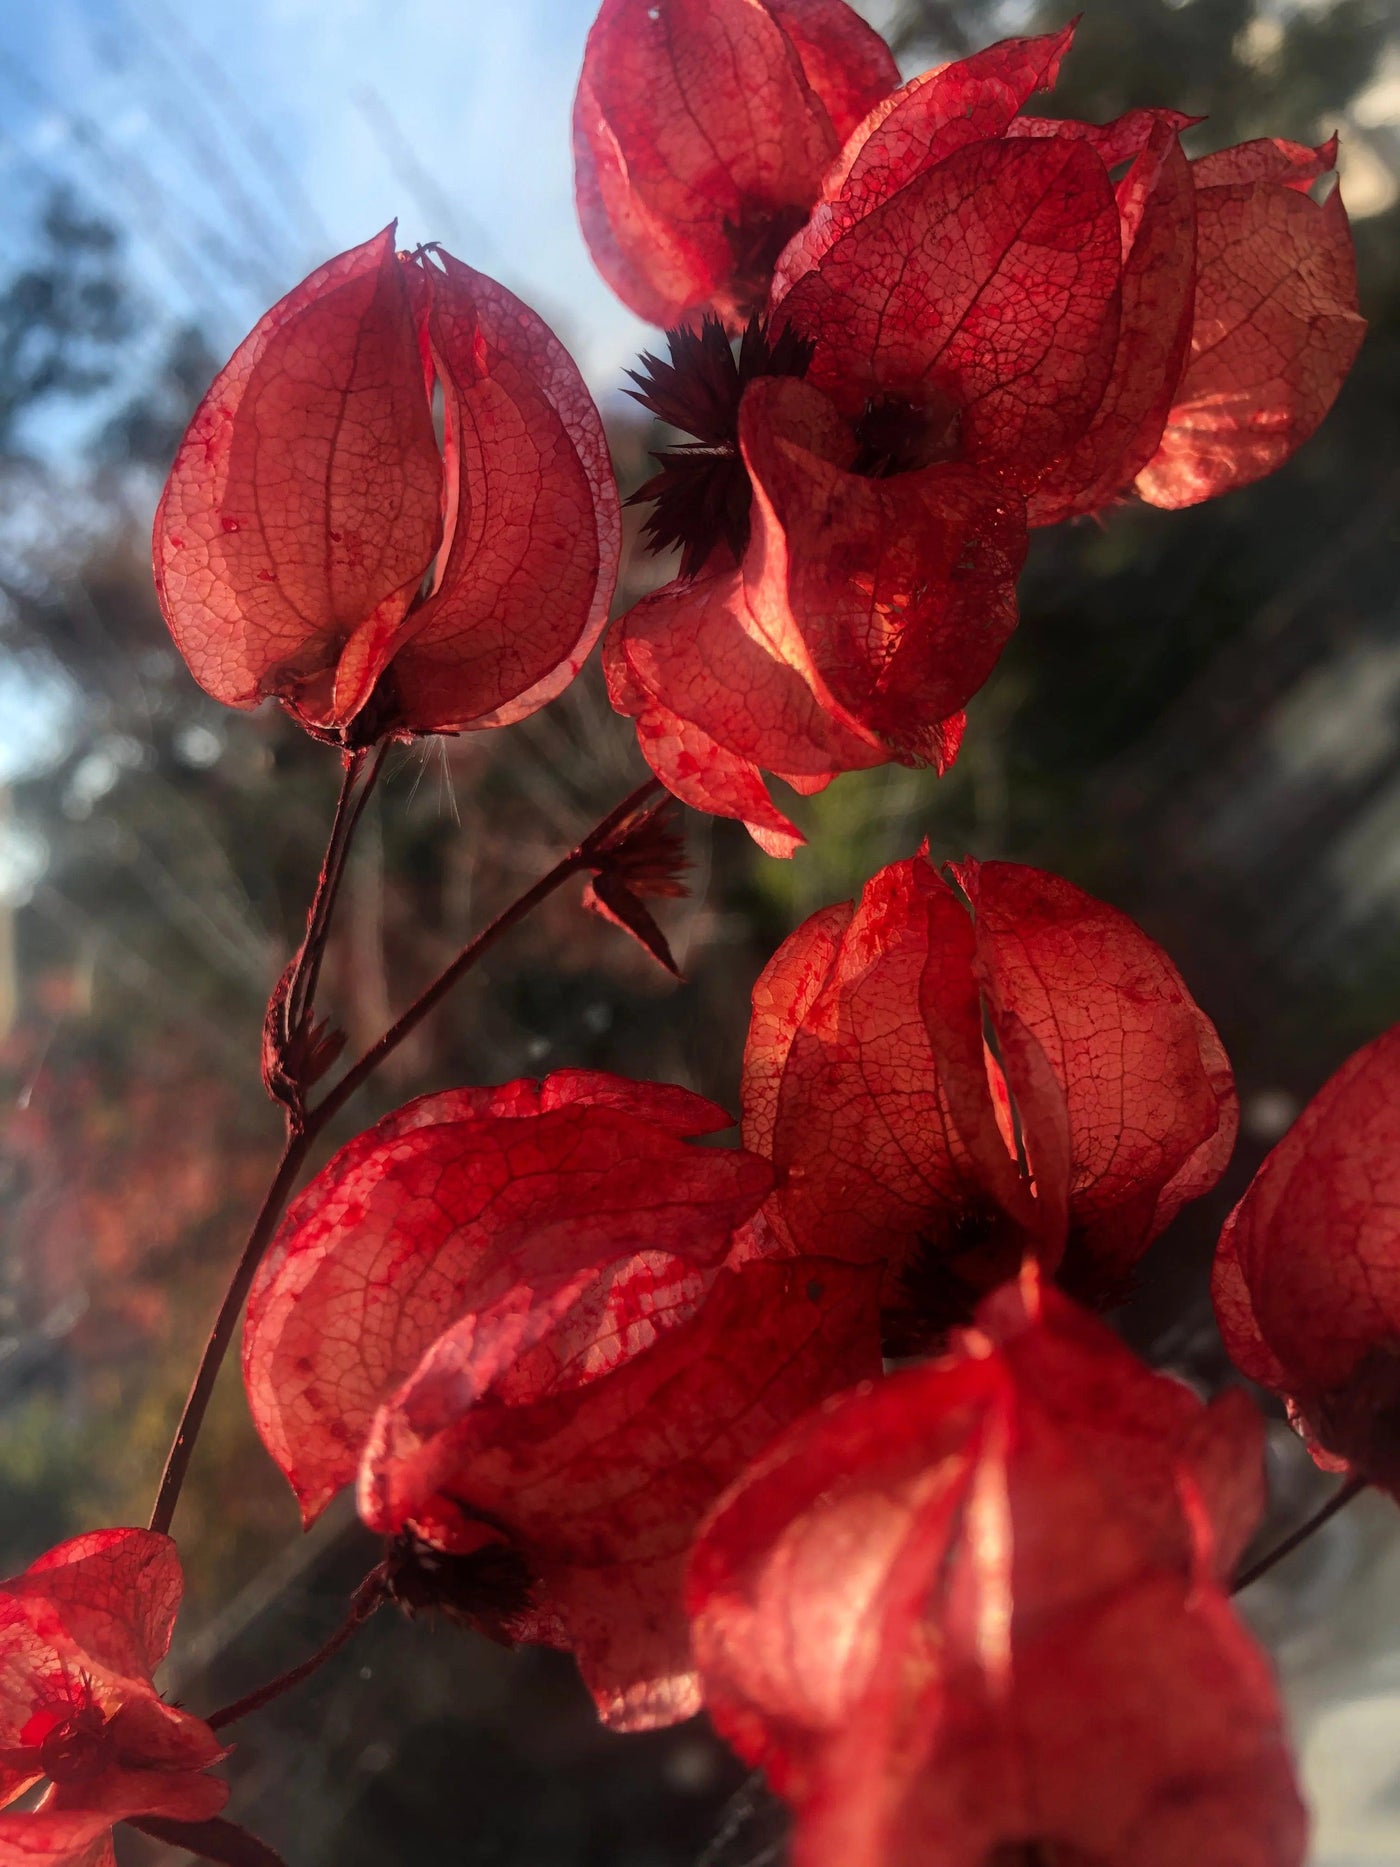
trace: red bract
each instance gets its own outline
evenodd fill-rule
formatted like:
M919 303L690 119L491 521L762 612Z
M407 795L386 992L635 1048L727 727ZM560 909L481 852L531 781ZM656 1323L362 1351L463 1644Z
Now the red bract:
M253 1290L244 1342L244 1375L257 1428L312 1519L358 1469L361 1516L397 1540L394 1589L410 1606L433 1601L492 1631L572 1648L607 1718L622 1725L665 1723L696 1708L679 1597L680 1566L699 1515L774 1432L819 1397L879 1367L873 1277L860 1267L807 1260L721 1270L734 1230L754 1212L772 1182L769 1167L749 1153L687 1146L686 1138L728 1126L724 1112L681 1089L568 1070L543 1081L424 1097L343 1148L293 1208Z
M991 466L1026 492L1085 435L1114 372L1120 325L1124 231L1104 160L1088 139L1074 134L1012 138L967 115L967 85L951 66L928 81L915 80L857 133L841 159L845 173L783 260L774 294L780 322L792 324L815 345L810 377L859 428L880 420L896 460L956 458ZM1029 68L1013 88L1000 79L982 80L1004 101L1006 118L1035 83ZM1170 168L1171 123L1157 168Z
M640 400L695 441L663 452L661 472L637 497L656 501L649 528L655 547L682 546L681 579L635 606L610 636L607 668L614 706L637 721L641 748L665 784L697 806L745 820L764 847L786 855L800 839L764 790L763 769L811 792L839 772L894 760L945 767L956 753L964 706L987 677L1016 622L1015 590L1028 527L1098 510L1138 487L1157 504L1183 505L1255 478L1285 460L1317 425L1349 368L1361 335L1346 220L1335 193L1321 209L1301 191L1331 163L1331 152L1257 143L1188 164L1177 138L1190 119L1169 110L1136 110L1105 126L1018 116L1033 93L1053 82L1072 29L1037 39L1009 41L911 81L882 99L846 140L809 218L778 259L766 320L748 330L736 361L719 326L671 333L671 362L647 358Z
M826 399L800 380L754 379L737 411L735 454L753 501L743 516L748 538L740 565L672 584L634 606L609 635L604 662L614 707L636 718L641 750L673 793L699 808L742 819L769 853L788 855L803 840L766 792L759 767L777 772L799 792L817 791L839 772L900 760L947 767L963 732L962 707L986 678L1015 623L1015 582L1025 554L1025 519L990 476L956 463L935 464L887 479L857 471L857 442Z
M988 466L1027 495L1031 523L1045 524L1110 503L1134 482L1156 504L1185 505L1259 477L1285 461L1318 425L1351 365L1362 334L1347 221L1336 193L1320 208L1304 191L1333 164L1335 142L1317 151L1266 140L1187 164L1176 137L1191 120L1167 110L1137 110L1104 127L1017 115L1034 90L1052 84L1073 29L1038 40L1009 41L910 82L879 105L848 140L809 220L779 260L771 300L779 320L813 342L811 378L859 428L877 421L906 457L956 458ZM1108 170L1129 164L1115 186Z
M989 1300L950 1358L844 1395L792 1427L723 1499L699 1535L686 1586L706 1704L721 1731L795 1806L800 1867L902 1867L935 1859L952 1867L1070 1862L1095 1867L1291 1867L1302 1859L1304 1825L1266 1664L1234 1620L1215 1578L1227 1574L1262 1504L1261 1422L1239 1394L1205 1410L1185 1388L1144 1368L1105 1329L1029 1279Z
M1284 463L1310 437L1330 408L1361 344L1366 324L1358 314L1355 261L1347 215L1337 189L1320 206L1305 194L1310 183L1334 167L1336 139L1314 150L1272 139L1246 144L1194 162L1197 228L1197 280L1190 350L1157 451L1135 482L1141 497L1158 506L1184 507L1263 477Z
M266 315L215 380L184 437L156 516L153 552L162 610L192 674L219 701L246 708L274 695L309 729L348 740L502 725L541 706L574 676L603 624L615 580L620 531L608 451L597 412L570 358L542 321L504 288L445 254L396 255L392 228L317 270ZM444 444L439 453L431 412L435 386L443 394Z
M360 1511L371 1528L409 1539L409 1566L426 1558L444 1596L468 1619L515 1638L572 1650L605 1720L624 1729L668 1724L700 1709L681 1597L682 1570L697 1523L718 1495L783 1427L833 1391L879 1371L875 1278L867 1268L810 1258L723 1270L695 1314L593 1380L574 1332L558 1331L534 1356L520 1355L504 1330L471 1313L443 1335L376 1417L360 1473ZM507 1558L515 1562L519 1592L504 1603L490 1584ZM467 1365L484 1353L495 1357L488 1376Z
M1268 1157L1222 1231L1212 1285L1216 1311L1228 1351L1243 1373L1282 1396L1320 1465L1352 1471L1400 1496L1400 1029L1399 1025L1354 1054L1324 1086Z
M228 1785L204 1773L226 1753L205 1722L160 1700L151 1677L167 1651L183 1583L174 1545L167 1537L132 1528L82 1535L49 1551L19 1576L0 1584L0 1805L0 1864L30 1867L112 1867L111 1827L118 1821L154 1817L200 1824L215 1816L227 1799ZM38 1806L21 1813L9 1805L46 1780Z
M1125 916L1058 878L1020 865L961 863L944 880L924 857L885 868L867 886L860 902L822 910L780 948L756 984L743 1087L745 1144L774 1160L780 1183L763 1212L780 1248L885 1262L906 1324L923 1335L966 1317L968 1300L1009 1275L1029 1251L1078 1291L1102 1301L1119 1293L1137 1259L1185 1201L1214 1185L1233 1147L1237 1111L1229 1067L1216 1035L1164 953Z
M691 1147L687 1139L731 1126L727 1113L684 1090L583 1071L563 1071L546 1079L425 1096L386 1118L341 1150L294 1204L258 1274L249 1302L243 1354L244 1376L255 1424L298 1496L308 1524L354 1475L375 1411L448 1327L470 1318L460 1349L459 1390L495 1382L506 1349L522 1360L516 1382L534 1399L560 1379L575 1385L595 1378L692 1312L725 1258L732 1232L759 1204L772 1179L765 1164L745 1152Z
M574 112L577 211L595 263L621 300L657 325L677 325L693 312L711 308L738 326L764 300L776 255L817 198L823 174L850 131L899 79L893 58L880 38L841 0L606 0L589 34Z

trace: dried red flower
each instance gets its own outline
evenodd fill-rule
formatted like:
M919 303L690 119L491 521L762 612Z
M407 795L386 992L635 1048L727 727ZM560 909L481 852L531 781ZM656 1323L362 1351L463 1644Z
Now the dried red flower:
M943 452L991 467L1027 494L1031 523L1045 524L1113 502L1135 481L1146 499L1182 506L1260 477L1285 461L1319 424L1351 365L1362 337L1349 232L1336 190L1321 207L1305 191L1334 165L1336 140L1316 150L1268 139L1186 163L1177 136L1192 120L1170 110L1136 110L1105 126L1017 115L1034 90L1053 85L1073 27L1036 40L1010 40L911 81L883 101L846 143L810 219L779 260L771 304L814 345L811 378L854 420L891 399ZM1108 171L1129 165L1115 186Z
M1354 1054L1321 1089L1264 1162L1221 1233L1213 1280L1215 1307L1227 1350L1243 1373L1286 1399L1291 1416L1320 1466L1351 1471L1400 1497L1400 1031L1398 1025Z
M722 1499L698 1536L686 1587L706 1705L722 1733L795 1806L797 1867L899 1867L935 1857L958 1867L1182 1867L1293 1867L1302 1857L1305 1828L1267 1666L1233 1617L1216 1579L1228 1574L1262 1504L1261 1421L1238 1392L1205 1410L1186 1388L1143 1367L1109 1332L1030 1276L990 1298L948 1358L845 1394L794 1425Z
M777 316L815 344L810 379L855 425L878 415L924 455L985 465L1026 494L1086 436L1117 373L1125 263L1134 250L1100 150L1087 126L1038 122L1056 134L1011 134L1017 111L1034 91L1052 84L1072 33L1068 30L1039 40L1010 41L909 83L882 104L847 143L810 221L782 257L772 297ZM1174 136L1183 118L1143 112L1128 148L1141 172L1133 198L1140 207L1163 197L1185 255L1170 315L1181 324L1189 313L1190 252L1189 177Z
M486 1332L481 1318L468 1313L436 1343L379 1410L365 1450L359 1487L360 1513L372 1529L418 1543L418 1559L451 1564L441 1579L448 1609L494 1635L572 1650L603 1717L617 1728L667 1725L700 1709L682 1600L682 1572L698 1522L720 1493L783 1427L834 1391L879 1371L875 1279L867 1268L807 1258L724 1269L690 1318L590 1380L577 1330L544 1344L559 1368L546 1382L496 1329L494 1379L463 1382L464 1355ZM513 1557L519 1592L505 1604L483 1593L483 1560L493 1576Z
M900 77L882 39L841 0L606 0L589 34L574 111L576 195L580 221L597 267L619 297L641 316L666 327L711 308L737 329L765 297L776 256L817 198L823 175L848 134Z
M1334 149L1259 142L1188 164L1178 138L1190 119L1169 110L1136 110L1104 127L1018 115L1033 93L1052 84L1073 33L1071 28L1037 39L1007 41L911 81L882 99L846 140L809 218L778 258L765 329L745 342L800 357L800 368L732 370L718 410L715 332L673 337L671 365L652 365L648 404L698 443L663 453L651 530L657 545L682 544L681 580L638 604L610 635L607 664L613 705L637 721L642 750L664 782L692 804L746 821L764 847L786 855L800 839L766 794L762 769L810 792L838 773L891 760L947 766L957 751L963 707L986 678L1013 628L1026 529L1101 509L1134 485L1156 504L1185 505L1272 471L1311 434L1335 396L1361 341L1349 231L1336 193L1320 208L1303 191L1331 165Z
M112 1867L111 1829L119 1821L154 1817L199 1824L216 1816L228 1797L228 1784L205 1773L227 1753L205 1722L160 1700L151 1678L166 1653L182 1591L180 1565L170 1538L134 1528L81 1535L45 1553L21 1575L0 1583L0 1860L35 1867ZM34 1807L20 1812L11 1805L44 1782L48 1784Z
M470 1312L481 1331L487 1383L503 1337L521 1357L571 1327L590 1343L586 1380L690 1315L725 1258L733 1229L759 1205L772 1179L767 1165L744 1151L692 1147L689 1138L729 1128L729 1114L688 1091L585 1071L560 1071L544 1079L425 1095L380 1121L341 1150L294 1203L260 1270L249 1301L242 1356L245 1382L257 1430L296 1492L308 1525L355 1473L376 1410L449 1326ZM523 1380L531 1395L546 1391L560 1370L541 1346Z
M1335 166L1336 138L1315 149L1268 138L1219 152L1192 163L1197 223L1196 284L1190 349L1158 448L1134 482L1141 497L1160 507L1185 507L1256 480L1283 465L1314 432L1330 408L1358 352L1366 328L1358 308L1354 250L1341 194L1335 187L1320 206L1305 191Z
M219 701L245 708L273 695L308 729L355 744L392 734L452 732L507 723L540 707L572 680L604 623L615 580L621 531L608 451L597 412L570 358L542 321L503 287L435 249L396 255L392 228L316 270L267 314L217 377L186 432L155 518L154 560L163 613L192 674ZM441 391L445 426L441 452L433 429L433 392Z
M762 376L748 386L737 412L738 451L753 502L742 521L751 530L742 565L675 582L631 608L606 638L604 664L613 705L636 720L642 753L669 789L698 808L742 819L766 851L787 856L804 839L768 796L759 768L774 771L803 794L820 789L838 772L878 765L895 757L944 769L957 753L966 699L984 682L1015 623L1015 581L1024 559L1026 535L1021 503L980 470L950 461L883 478L855 471L858 444L826 397L792 376Z
M294 1206L251 1294L244 1350L245 1380L256 1424L311 1520L357 1472L361 1516L393 1541L392 1591L414 1609L436 1602L496 1635L572 1648L607 1718L623 1725L666 1723L696 1708L679 1593L680 1569L698 1516L776 1430L817 1398L879 1367L873 1275L862 1267L805 1260L722 1269L733 1231L755 1211L771 1184L771 1170L750 1153L688 1146L688 1138L730 1125L723 1111L682 1090L583 1072L562 1072L541 1082L453 1092L412 1103L342 1150Z
M592 846L591 878L581 897L586 908L632 935L666 970L679 977L679 971L667 940L646 903L646 898L681 898L688 892L683 876L688 864L684 838L676 821L678 811L673 799L665 798L628 815Z
M1214 1185L1233 1148L1237 1111L1229 1067L1216 1034L1165 954L1128 917L1054 876L1021 865L959 863L943 879L923 856L882 869L855 903L821 910L783 944L758 980L744 1066L744 1141L774 1161L780 1181L762 1216L777 1248L887 1263L893 1328L913 1345L966 1318L971 1303L1033 1253L1073 1291L1099 1302L1121 1295L1137 1260L1184 1203Z

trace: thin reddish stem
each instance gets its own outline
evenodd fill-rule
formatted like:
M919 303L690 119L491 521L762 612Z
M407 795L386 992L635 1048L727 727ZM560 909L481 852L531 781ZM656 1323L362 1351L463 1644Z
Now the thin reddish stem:
M315 1672L346 1645L386 1599L381 1567L376 1567L361 1583L354 1596L345 1621L312 1655L261 1686L212 1714L206 1721L211 1729L217 1731L262 1708Z
M478 934L346 1073L307 1118L308 1124L322 1125L334 1115L449 992L496 943L573 874L590 866L590 856L616 827L662 788L655 778L640 786L598 825L585 839Z
M150 1521L150 1529L168 1534L193 1450L220 1369L256 1268L276 1227L317 1130L305 1121L299 1090L286 1110L287 1132L282 1155L217 1312L167 1456ZM286 993L283 1036L289 1040L310 1014L340 884L356 827L381 774L386 748L381 745L363 785L359 783L368 754L363 749L346 755L334 814L302 942Z
M149 1525L151 1530L168 1534L196 1441L239 1314L261 1257L272 1237L306 1157L316 1130L308 1128L290 1133L270 1187L256 1217L215 1318L170 1447Z
M289 1110L288 1136L278 1167L220 1304L170 1448L150 1522L150 1529L168 1534L194 1448L220 1370L252 1281L314 1142L347 1101L487 951L571 875L586 868L607 837L661 787L654 778L636 789L563 859L478 934L317 1105L298 1120ZM344 819L338 865L341 869L366 792L352 814L338 807L325 867L332 866L330 852ZM334 888L325 884L325 868L320 888L334 905ZM342 807L349 796L349 777L342 789ZM378 776L378 760L369 783Z
M1345 1481L1316 1512L1278 1545L1237 1577L1230 1592L1237 1593L1246 1588L1266 1574L1310 1537L1365 1489L1369 1482L1365 1477L1354 1476Z
M288 998L288 1035L293 1032L313 1007L334 910L354 836L364 810L378 783L389 748L388 741L379 744L363 786L356 793L355 787L368 753L362 750L346 755L345 768L326 854L308 919L307 934L301 950L301 962Z
M356 786L367 754L362 750L343 754L341 783L328 840L307 918L306 932L296 954L292 977L286 994L285 1011L286 1035L295 1030L309 1004L308 981L314 967L318 967L328 932L330 916L343 867L348 831L353 820L352 807Z

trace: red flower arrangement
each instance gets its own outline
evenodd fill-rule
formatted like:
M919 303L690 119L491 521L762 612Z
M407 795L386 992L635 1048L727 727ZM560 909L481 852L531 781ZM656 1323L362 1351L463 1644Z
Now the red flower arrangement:
M1218 1036L1162 950L1125 916L1057 877L1013 864L898 862L788 937L754 988L739 1147L717 1145L731 1118L689 1090L586 1071L421 1097L353 1139L287 1204L338 1112L474 961L562 880L587 875L586 902L675 968L646 898L678 894L684 856L658 783L647 782L488 927L314 1104L343 1044L315 1007L340 879L385 738L508 724L563 689L603 627L618 564L619 518L599 416L562 346L518 299L436 248L397 254L392 229L321 267L269 312L216 379L183 440L155 520L156 585L176 643L205 689L235 707L270 697L342 753L345 779L304 941L269 1000L264 1081L286 1114L286 1150L212 1328L147 1530L102 1531L62 1545L0 1588L0 1861L110 1867L116 1822L237 1867L278 1867L269 1849L224 1820L218 1731L302 1679L384 1600L572 1652L607 1722L662 1726L701 1708L793 1806L799 1867L1297 1867L1305 1829L1267 1665L1231 1614L1225 1588L1262 1507L1259 1417L1236 1393L1209 1404L1137 1360L1070 1297L1112 1303L1179 1208L1217 1183L1235 1140L1234 1082ZM676 327L635 379L644 404L685 435L647 489L652 543L681 548L680 575L620 619L604 653L609 687L664 786L788 854L800 839L766 792L764 770L812 792L844 769L954 759L971 698L1012 632L1028 530L1139 497L1181 507L1278 467L1316 428L1352 361L1361 331L1344 209L1309 195L1336 152L1265 140L1188 162L1179 113L1139 109L1101 127L1020 114L1055 78L1072 31L1003 43L901 85L888 49L840 0L606 0L589 39L574 119L580 216L600 267L629 304ZM1222 1234L1214 1290L1223 1333L1242 1370L1284 1398L1321 1461L1397 1490L1397 1030L1344 1065L1269 1158ZM205 1720L163 1702L154 1685L182 1588L169 1527L205 1406L246 1296L243 1372L254 1423L310 1522L347 1486L384 1550L322 1653Z
M1345 379L1361 339L1350 236L1338 193L1319 206L1305 193L1335 153L1264 140L1188 163L1178 137L1191 120L1168 110L1137 110L1105 127L1018 115L1033 93L1054 83L1070 29L1035 40L1009 40L893 89L848 136L807 218L777 259L767 310L733 363L719 325L672 333L670 364L646 358L640 399L695 441L667 451L650 486L654 544L682 546L681 578L633 607L609 638L608 673L614 706L635 719L643 754L674 793L701 808L744 819L765 849L787 855L801 838L768 797L760 768L812 792L839 772L895 760L946 767L957 753L965 705L985 680L1016 624L1015 585L1032 527L1099 510L1136 488L1152 504L1185 506L1272 472L1312 434ZM582 86L597 88L619 54L607 35L590 45ZM655 34L626 54L648 68L662 59L671 7L657 6ZM780 137L761 96L751 106L755 147ZM708 169L671 150L688 185L703 190Z

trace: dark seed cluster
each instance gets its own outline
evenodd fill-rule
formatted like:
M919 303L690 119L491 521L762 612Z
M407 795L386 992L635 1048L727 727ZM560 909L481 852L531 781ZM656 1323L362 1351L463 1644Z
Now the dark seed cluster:
M669 426L693 437L693 441L654 454L661 470L628 501L654 505L644 528L652 552L681 549L680 576L696 576L722 545L740 561L749 537L751 489L738 445L739 406L748 383L765 376L803 377L809 365L813 346L787 326L771 341L763 319L752 317L735 349L718 318L707 315L697 328L682 327L667 333L670 361L644 353L639 370L627 372L638 386L628 393Z

